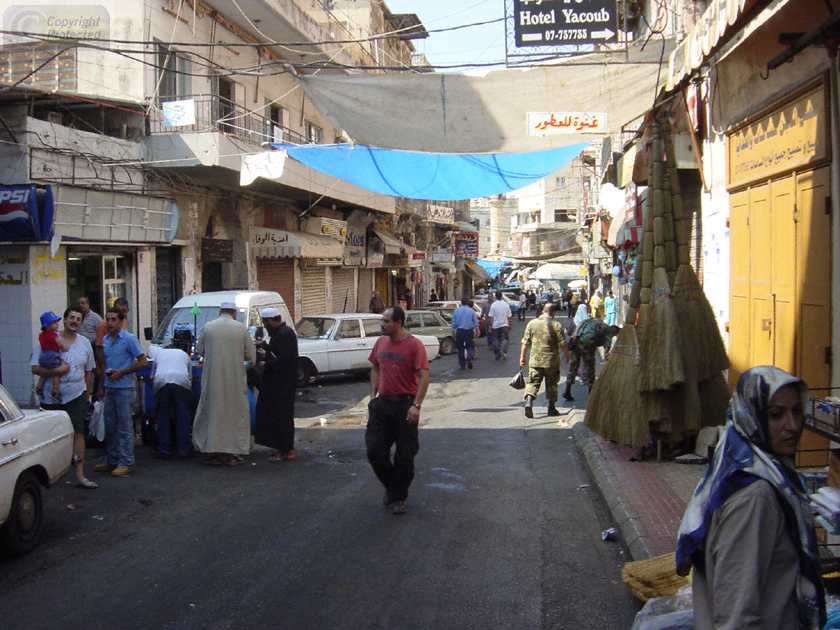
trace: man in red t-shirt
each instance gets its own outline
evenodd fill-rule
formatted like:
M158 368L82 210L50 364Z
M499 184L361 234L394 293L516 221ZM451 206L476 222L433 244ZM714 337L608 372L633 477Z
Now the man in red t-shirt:
M392 509L393 514L404 514L408 490L414 476L414 458L419 450L418 427L421 405L429 385L428 361L425 348L421 341L404 330L405 312L399 307L389 307L382 315L380 326L383 334L376 342L368 359L373 365L371 373L371 399L368 406L369 416L365 437L368 458L375 473L385 487L384 505ZM393 462L389 450L396 444Z

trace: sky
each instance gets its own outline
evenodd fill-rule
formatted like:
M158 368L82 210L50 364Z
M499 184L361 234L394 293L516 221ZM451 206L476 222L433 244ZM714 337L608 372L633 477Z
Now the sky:
M504 0L385 0L392 14L415 13L428 31L448 28L493 20L499 20L491 24L443 32L430 32L428 39L412 40L417 52L425 54L430 63L437 66L442 65L485 63L499 63L502 68L505 61L505 46L504 13Z

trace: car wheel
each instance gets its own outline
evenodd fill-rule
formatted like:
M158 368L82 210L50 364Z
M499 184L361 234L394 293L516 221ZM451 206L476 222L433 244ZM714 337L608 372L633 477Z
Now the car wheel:
M298 361L297 380L297 387L302 388L307 386L315 372L314 366L312 364L308 359L302 359Z
M447 337L440 341L440 355L447 355L451 354L455 352L455 346L454 341L451 337Z
M22 555L32 550L37 543L41 532L43 505L40 486L34 472L24 472L17 480L8 519L0 530L0 538L5 549L15 555Z

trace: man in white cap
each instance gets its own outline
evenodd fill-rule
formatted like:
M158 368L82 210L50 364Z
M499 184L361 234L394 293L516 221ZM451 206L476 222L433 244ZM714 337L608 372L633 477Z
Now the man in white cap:
M220 466L223 462L222 455L228 455L227 464L233 466L244 463L243 455L250 452L250 411L247 397L246 362L254 362L256 358L256 349L245 324L236 321L237 310L234 302L222 302L218 318L205 324L197 341L196 353L204 359L202 379L202 390L193 427L193 443L197 450L208 455L206 463Z
M282 321L282 317L276 308L268 307L260 311L263 324L270 336L270 340L264 356L260 360L258 365L261 376L256 409L255 442L273 449L269 457L270 462L294 461L294 407L297 377L298 347L296 332Z

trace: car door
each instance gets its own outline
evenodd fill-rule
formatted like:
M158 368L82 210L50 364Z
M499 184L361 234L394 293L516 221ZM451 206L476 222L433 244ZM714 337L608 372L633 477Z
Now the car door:
M334 372L355 370L364 368L367 364L367 357L370 352L366 341L362 334L361 321L357 318L342 318L338 322L333 334L333 338L328 342L328 352L329 370Z
M10 508L16 481L22 469L23 463L22 458L27 449L27 422L20 410L4 396L0 396L0 523L6 519Z
M423 334L431 335L434 336L440 340L449 337L453 337L454 333L451 329L441 317L435 313L423 313L421 316L423 323Z

